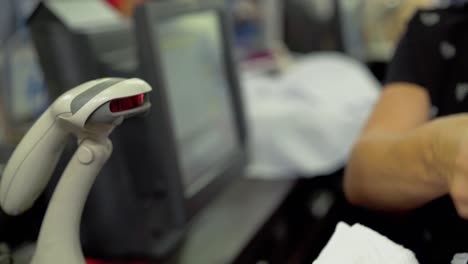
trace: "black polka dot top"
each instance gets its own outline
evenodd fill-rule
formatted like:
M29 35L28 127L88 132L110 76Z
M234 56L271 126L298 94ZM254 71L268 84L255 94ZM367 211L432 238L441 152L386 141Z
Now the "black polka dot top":
M418 11L408 24L408 28L396 50L393 60L390 64L386 79L387 84L398 82L406 82L422 86L429 92L433 106L433 115L441 116L468 111L468 4L463 4L442 9L424 10Z

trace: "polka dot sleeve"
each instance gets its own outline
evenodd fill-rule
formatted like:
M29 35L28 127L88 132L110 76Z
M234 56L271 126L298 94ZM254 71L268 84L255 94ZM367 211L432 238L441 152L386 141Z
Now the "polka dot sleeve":
M445 58L455 56L456 50L449 42L444 41L443 34L440 24L443 23L442 18L437 12L419 11L415 15L410 21L406 32L403 36L396 50L393 58L389 66L385 82L385 84L397 83L401 82L419 85L428 91L433 102L437 95L436 88L440 86L443 67Z

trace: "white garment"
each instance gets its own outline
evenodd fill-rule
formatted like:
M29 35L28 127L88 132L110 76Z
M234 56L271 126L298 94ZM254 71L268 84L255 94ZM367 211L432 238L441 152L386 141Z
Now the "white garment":
M351 227L344 223L339 223L332 237L319 256L312 264L334 264L338 263L345 264L419 264L413 252L401 246L396 244L387 238L364 226L357 224Z
M292 66L285 74L279 77L251 76L244 74L243 79L244 94L251 142L252 160L248 175L263 178L277 178L294 175L309 176L323 175L333 172L344 165L352 147L371 111L378 97L380 85L367 68L361 63L341 54L333 53L320 53L316 55L311 55Z

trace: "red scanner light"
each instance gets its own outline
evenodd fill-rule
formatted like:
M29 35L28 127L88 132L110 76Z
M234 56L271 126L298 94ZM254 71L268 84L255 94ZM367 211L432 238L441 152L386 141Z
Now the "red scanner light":
M110 111L114 113L119 112L121 112L129 110L140 107L144 104L144 100L145 94L141 94L135 96L113 100L111 101L110 106Z

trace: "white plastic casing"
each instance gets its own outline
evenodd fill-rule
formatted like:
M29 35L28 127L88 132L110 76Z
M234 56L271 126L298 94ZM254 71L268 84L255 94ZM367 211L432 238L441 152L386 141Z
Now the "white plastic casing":
M17 147L7 164L0 182L0 205L7 214L15 215L20 214L30 208L47 185L61 155L69 135L73 134L81 139L90 134L97 134L101 133L103 138L107 137L111 130L100 130L87 125L87 121L96 110L112 100L149 93L152 89L147 83L139 79L119 79L105 78L85 83L67 92L58 98L52 105L36 122ZM74 113L72 105L76 98L91 90L100 84L112 82L114 79L115 83L95 94L87 101L80 106Z

